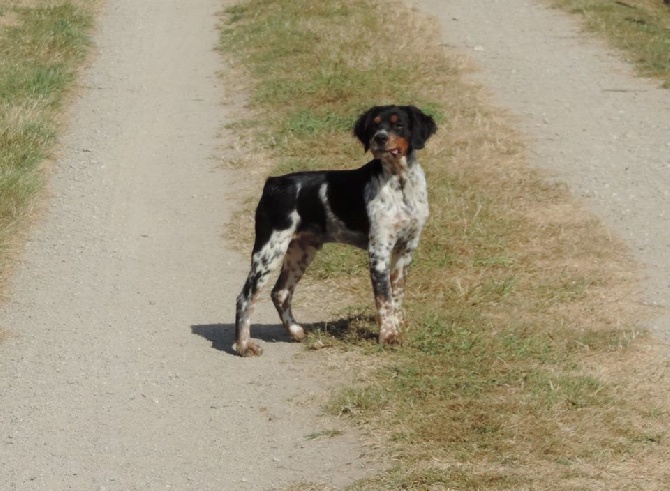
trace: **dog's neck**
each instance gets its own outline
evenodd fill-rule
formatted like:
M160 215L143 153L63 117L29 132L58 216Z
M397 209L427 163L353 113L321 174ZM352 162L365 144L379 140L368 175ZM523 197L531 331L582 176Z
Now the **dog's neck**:
M378 158L381 162L383 171L389 181L394 176L396 176L401 188L404 188L412 171L418 164L413 151L406 155L402 155L394 156L388 153L381 154Z

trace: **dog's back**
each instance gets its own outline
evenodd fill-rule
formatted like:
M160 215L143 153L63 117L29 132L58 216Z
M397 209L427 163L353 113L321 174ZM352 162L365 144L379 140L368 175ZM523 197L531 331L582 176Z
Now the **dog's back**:
M367 187L375 175L379 175L382 171L380 162L374 160L360 168L351 170L300 172L268 178L264 186L262 195L256 210L256 243L254 249L260 248L272 230L287 229L295 225L294 235L303 235L316 243L341 242L363 248L367 247L370 224L365 208ZM292 215L298 219L295 224L291 219Z

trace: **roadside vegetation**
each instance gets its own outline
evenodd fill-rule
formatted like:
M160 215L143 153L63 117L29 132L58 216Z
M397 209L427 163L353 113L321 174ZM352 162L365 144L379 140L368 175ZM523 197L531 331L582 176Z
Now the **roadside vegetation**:
M461 78L468 68L465 59L440 47L436 26L395 0L245 0L226 10L220 43L233 81L247 80L252 117L233 125L246 148L231 165L245 168L261 182L265 175L305 169L348 168L361 165L369 158L351 136L351 125L358 114L373 104L415 104L436 117L440 130L419 156L428 178L432 214L408 279L407 304L409 324L402 348L378 348L365 254L344 246L327 247L307 274L316 287L325 283L331 296L346 297L349 306L313 328L305 344L319 356L346 351L358 361L341 370L356 374L355 382L337 391L327 405L329 411L355 424L385 450L389 469L355 485L351 489L552 489L664 489L670 480L667 428L669 402L666 364L639 326L647 312L637 301L637 273L626 249L604 226L577 205L564 187L527 167L524 144L510 127L505 115L489 106L485 93ZM252 235L247 226L257 193L234 225L237 240L248 253ZM297 294L298 307L310 288L304 287ZM319 489L306 482L294 489ZM322 296L314 308L328 308Z
M660 0L547 0L549 4L580 16L588 29L608 39L611 44L624 52L627 58L636 65L641 75L661 79L665 88L670 88L670 5Z
M18 245L17 237L32 209L36 198L45 183L46 164L51 156L62 119L62 105L64 98L73 85L78 68L85 59L89 50L89 32L93 22L93 10L98 0L63 1L43 0L0 0L0 284L9 267L12 250Z

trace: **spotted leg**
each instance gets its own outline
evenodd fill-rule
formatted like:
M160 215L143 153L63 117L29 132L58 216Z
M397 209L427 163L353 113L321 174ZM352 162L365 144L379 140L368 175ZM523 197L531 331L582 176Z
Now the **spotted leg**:
M267 282L271 273L278 268L289 246L293 233L294 227L284 230L271 232L267 241L259 240L259 235L257 230L257 239L252 256L250 271L240 294L237 299L236 310L236 342L233 348L242 356L256 356L262 354L262 347L250 339L250 317L259 292Z
M395 344L401 341L399 321L394 306L391 281L390 268L391 259L390 255L393 241L390 237L373 236L369 243L370 272L377 313L377 320L379 327L379 344Z
M390 273L391 293L394 311L397 318L399 327L405 326L404 311L402 306L403 302L406 278L407 273L412 257L413 250L404 244L399 244L394 250L391 259Z
M291 303L295 289L302 276L314 258L319 248L319 244L314 244L303 238L297 238L291 242L285 255L282 270L274 287L272 293L272 299L282 322L294 341L302 341L304 337L304 331L302 327L297 324L293 316Z

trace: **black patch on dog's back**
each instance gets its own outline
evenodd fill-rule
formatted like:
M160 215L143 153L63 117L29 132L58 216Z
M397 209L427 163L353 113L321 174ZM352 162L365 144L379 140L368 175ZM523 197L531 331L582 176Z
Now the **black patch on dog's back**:
M381 161L375 159L358 169L346 171L333 171L328 173L326 179L328 183L328 200L332 211L349 229L367 235L369 234L370 224L365 202L366 185L371 181L373 175L382 173Z
M253 253L257 252L263 245L267 243L271 235L274 230L284 230L291 227L291 214L295 207L298 188L297 182L288 176L268 177L264 186L262 195L257 206L255 216L255 241L253 249Z
M256 242L259 246L268 240L273 230L282 230L291 227L290 215L295 209L299 216L299 223L296 232L309 234L322 241L327 241L333 238L328 237L327 214L319 194L323 184L327 185L326 197L329 207L333 214L350 231L357 232L366 237L369 233L370 225L365 206L366 186L375 174L382 172L381 161L373 160L359 169L331 171L313 171L299 172L277 177L270 177L266 182L256 213Z
M302 186L298 196L297 209L301 222L298 228L298 232L307 232L319 236L324 235L326 230L326 212L322 203L319 197L319 190L321 186L325 181L323 172L307 172L295 174L301 181Z

